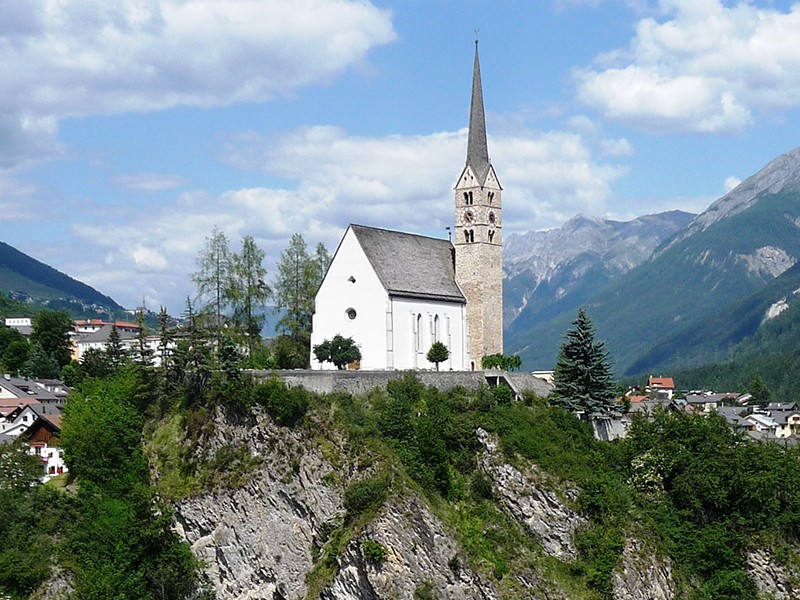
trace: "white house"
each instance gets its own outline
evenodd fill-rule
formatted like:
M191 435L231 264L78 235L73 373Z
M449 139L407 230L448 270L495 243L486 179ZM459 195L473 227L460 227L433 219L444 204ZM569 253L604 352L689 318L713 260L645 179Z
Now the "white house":
M312 347L336 335L352 338L360 348L362 356L360 368L370 370L434 368L425 355L436 340L444 343L450 351L450 358L439 366L442 370L465 370L469 363L465 305L466 301L455 281L453 245L446 240L351 224L343 237L317 294L311 341L312 349L311 364L314 369L334 369L334 364L317 362Z

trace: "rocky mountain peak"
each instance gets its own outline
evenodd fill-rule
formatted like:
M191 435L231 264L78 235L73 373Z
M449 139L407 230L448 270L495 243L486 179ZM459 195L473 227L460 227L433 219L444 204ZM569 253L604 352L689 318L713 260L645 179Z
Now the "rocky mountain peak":
M716 222L744 211L756 203L759 197L765 193L778 193L790 186L800 184L800 146L774 159L763 168L713 203L702 213L682 232L673 239L668 247L699 232L705 230Z
M695 215L676 210L663 213L648 215L624 222L582 215L576 215L560 227L544 231L529 232L525 234L512 234L506 240L504 246L504 267L508 276L530 269L539 281L549 278L553 270L583 254L589 253L598 257L607 256L619 260L625 255L623 272L644 260L658 244L689 223Z

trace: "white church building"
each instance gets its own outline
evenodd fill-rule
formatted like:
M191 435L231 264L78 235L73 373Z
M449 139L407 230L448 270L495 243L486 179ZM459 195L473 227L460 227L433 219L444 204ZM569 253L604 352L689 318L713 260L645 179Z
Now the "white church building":
M436 367L425 358L431 345L438 341L447 345L450 359L440 365L440 370L477 370L483 356L502 352L502 276L501 187L488 156L479 60L476 42L466 164L455 187L453 241L352 224L346 230L316 296L311 339L311 368L316 369L335 369L334 364L317 362L312 347L338 335L353 339L361 351L360 368L366 370L432 369Z

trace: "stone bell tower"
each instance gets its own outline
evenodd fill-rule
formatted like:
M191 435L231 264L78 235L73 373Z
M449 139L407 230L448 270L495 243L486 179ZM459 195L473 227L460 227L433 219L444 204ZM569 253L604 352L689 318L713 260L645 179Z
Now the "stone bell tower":
M502 251L502 189L489 159L477 41L476 40L466 165L455 187L455 224L454 233L456 280L467 300L466 311L470 340L469 345L471 369L481 369L481 357L503 352Z

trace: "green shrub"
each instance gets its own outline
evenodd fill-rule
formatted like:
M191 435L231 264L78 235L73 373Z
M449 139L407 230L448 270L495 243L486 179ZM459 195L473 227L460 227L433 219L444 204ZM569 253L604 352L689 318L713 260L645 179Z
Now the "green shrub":
M368 510L373 510L382 506L387 497L389 488L389 482L387 477L383 475L378 475L358 480L350 484L345 491L344 498L344 506L347 512L348 519L352 519Z
M470 489L472 494L476 499L483 500L490 500L494 498L492 483L490 479L481 471L476 471L472 476L470 484Z
M380 564L387 555L388 551L383 545L376 541L371 539L365 539L362 543L362 548L365 559L369 562L376 564Z
M499 385L491 388L492 395L497 405L506 405L511 404L514 400L514 393L511 388L505 385Z
M294 427L304 418L310 407L310 392L300 387L289 388L281 381L276 378L272 378L255 386L252 393L255 402L263 407L279 426Z
M424 581L416 586L414 592L414 600L439 600L439 597L433 585L430 581Z

